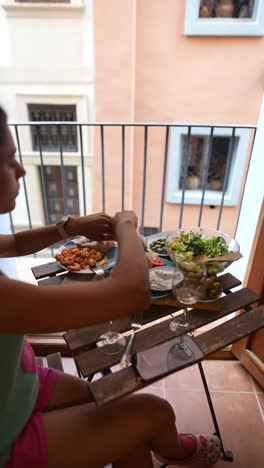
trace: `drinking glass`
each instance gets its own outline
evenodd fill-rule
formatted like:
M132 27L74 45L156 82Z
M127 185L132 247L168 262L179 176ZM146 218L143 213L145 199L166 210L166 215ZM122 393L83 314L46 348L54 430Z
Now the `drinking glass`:
M112 322L110 319L109 324L109 330L101 335L98 339L96 343L97 348L104 353L110 355L119 354L124 348L126 344L126 338L119 333L112 330ZM95 272L96 274L93 281L99 281L104 279L104 272L102 269L101 273Z
M187 314L188 310L187 306L196 303L203 295L205 286L206 274L206 268L204 263L197 263L193 261L183 260L176 263L172 281L172 289L173 293L179 302L184 305L183 312L180 318L176 318L170 322L170 328L173 333L177 333L181 329L189 327ZM173 352L176 357L180 359L184 359L191 356L193 353L189 346L186 345L184 341L184 335L181 335L179 343L176 343L173 348Z

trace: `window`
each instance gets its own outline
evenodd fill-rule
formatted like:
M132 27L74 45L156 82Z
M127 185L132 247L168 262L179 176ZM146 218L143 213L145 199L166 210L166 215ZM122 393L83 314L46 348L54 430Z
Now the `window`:
M219 136L213 136L212 141L212 149L209 163L207 180L205 182L204 178L206 171L210 137L199 135L195 136L191 136L190 143L190 155L187 169L186 188L194 190L202 190L205 183L206 190L211 190L222 191L227 161L229 146L231 142L231 137ZM181 166L179 188L183 190L184 182L184 167L187 156L187 135L182 135L181 148L181 152L182 156L181 161ZM234 147L236 147L238 142L238 138L235 138L235 142Z
M70 3L71 0L15 0L15 3Z
M9 17L20 17L27 18L31 17L38 18L53 18L55 17L61 20L63 12L63 18L72 18L72 15L82 15L85 7L87 6L83 0L2 0L1 5L5 10Z
M77 175L77 170L76 166L64 166L64 177L65 185L64 187L65 193L63 193L63 180L61 166L43 166L43 173L45 186L45 190L42 185L43 198L47 202L44 204L44 212L46 212L46 223L56 223L65 213L73 216L80 216L78 186ZM41 176L41 168L39 168L40 174ZM46 210L45 209L46 204Z
M249 36L260 36L264 35L264 4L263 0L186 0L185 31L185 35L204 35Z
M200 0L200 4L199 15L200 18L238 18L253 18L254 4L254 0Z
M188 152L188 138L187 129L181 128L174 128L172 132L171 151L169 172L168 195L168 202L175 203L181 203L182 191L185 187L185 202L192 204L200 204L203 189L205 189L204 203L210 205L217 205L221 203L223 187L226 174L226 190L224 200L224 205L235 206L238 202L239 192L244 168L244 164L247 152L249 137L249 131L244 129L236 129L233 143L232 140L232 129L222 128L214 128L211 141L209 128L191 128ZM229 170L227 166L229 151L231 155Z
M70 152L77 152L78 150L77 127L69 125L40 125L31 127L31 135L33 151L39 151L39 138L40 136L41 150L49 152L60 151L60 143L63 151ZM67 121L72 122L76 121L76 105L57 105L35 104L28 104L29 120L33 122L35 121L39 122L60 121L66 122Z

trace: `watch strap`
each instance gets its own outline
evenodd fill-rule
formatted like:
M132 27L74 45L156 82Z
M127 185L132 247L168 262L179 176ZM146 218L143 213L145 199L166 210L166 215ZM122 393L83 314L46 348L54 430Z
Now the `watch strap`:
M70 217L71 216L65 216L59 220L56 224L57 230L63 240L64 239L71 237L66 233L65 228L66 223L69 221Z

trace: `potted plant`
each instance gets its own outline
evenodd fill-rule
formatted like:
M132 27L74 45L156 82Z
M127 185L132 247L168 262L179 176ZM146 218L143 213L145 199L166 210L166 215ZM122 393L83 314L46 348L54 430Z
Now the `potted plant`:
M215 11L216 11L216 16L219 17L233 17L235 7L235 3L234 0L217 0Z
M186 180L186 185L187 189L191 190L195 190L199 189L200 185L200 179L194 166L189 166L188 169L188 174Z
M214 16L214 11L216 3L216 0L203 0L201 3L199 15L199 17L204 18L209 18Z

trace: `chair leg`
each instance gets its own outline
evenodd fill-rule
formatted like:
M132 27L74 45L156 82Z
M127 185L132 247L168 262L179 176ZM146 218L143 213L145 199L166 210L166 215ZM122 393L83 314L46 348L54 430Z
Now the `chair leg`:
M219 437L221 443L222 451L225 460L228 461L232 462L234 457L232 451L226 450L228 451L225 451L221 435L216 416L211 398L205 375L204 372L201 362L198 362L198 365L203 384L205 391L209 407L213 421L215 430L215 434Z

